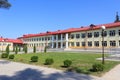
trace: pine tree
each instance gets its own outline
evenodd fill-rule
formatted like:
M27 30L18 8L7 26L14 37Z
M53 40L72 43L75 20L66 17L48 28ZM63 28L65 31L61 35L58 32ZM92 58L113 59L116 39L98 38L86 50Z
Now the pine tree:
M34 45L33 49L33 53L36 53L36 46Z
M6 53L9 54L10 52L9 47L9 43L6 48Z
M16 46L15 49L15 54L19 53L18 52L18 46Z

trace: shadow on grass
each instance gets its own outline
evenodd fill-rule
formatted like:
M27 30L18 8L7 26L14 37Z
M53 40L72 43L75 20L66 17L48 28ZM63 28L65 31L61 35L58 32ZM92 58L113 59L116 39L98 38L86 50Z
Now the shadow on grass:
M15 75L12 76L0 75L0 80L93 80L93 78L88 75L80 74L75 74L71 72L58 73L60 72L49 74L44 74L44 71L39 71L35 69L28 68L26 69L25 70L16 72Z

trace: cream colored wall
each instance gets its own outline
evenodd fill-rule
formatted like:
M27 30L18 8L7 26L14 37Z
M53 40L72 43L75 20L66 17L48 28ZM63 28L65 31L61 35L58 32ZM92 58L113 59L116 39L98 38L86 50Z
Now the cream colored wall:
M0 51L5 51L8 44L10 45L9 48L11 50L13 50L13 43L9 42L0 42Z

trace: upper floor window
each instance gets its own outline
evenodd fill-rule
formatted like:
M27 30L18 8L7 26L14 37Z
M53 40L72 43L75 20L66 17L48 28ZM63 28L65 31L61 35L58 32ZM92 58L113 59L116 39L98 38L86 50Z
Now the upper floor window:
M94 32L94 37L99 37L99 32Z
M104 32L100 34L105 37L107 36L107 31L104 31Z
M85 33L82 33L81 36L83 38L87 37L86 36Z
M120 37L120 30L118 30L118 33Z
M76 37L77 39L80 38L80 34L76 34Z
M109 33L110 36L115 36L115 30L110 30Z
M71 34L71 39L74 39L74 34Z
M88 33L88 38L91 38L92 37L92 33Z

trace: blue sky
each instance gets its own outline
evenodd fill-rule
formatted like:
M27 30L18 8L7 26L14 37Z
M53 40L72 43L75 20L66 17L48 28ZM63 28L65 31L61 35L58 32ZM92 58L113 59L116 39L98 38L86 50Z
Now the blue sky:
M9 0L12 5L12 7L8 10L4 9L0 9L0 36L6 37L9 38L16 38L21 36L24 34L31 34L49 31L53 31L66 29L71 28L77 28L81 26L86 26L92 24L98 24L109 23L114 22L116 13L118 11L120 15L120 4L119 6L120 0Z

